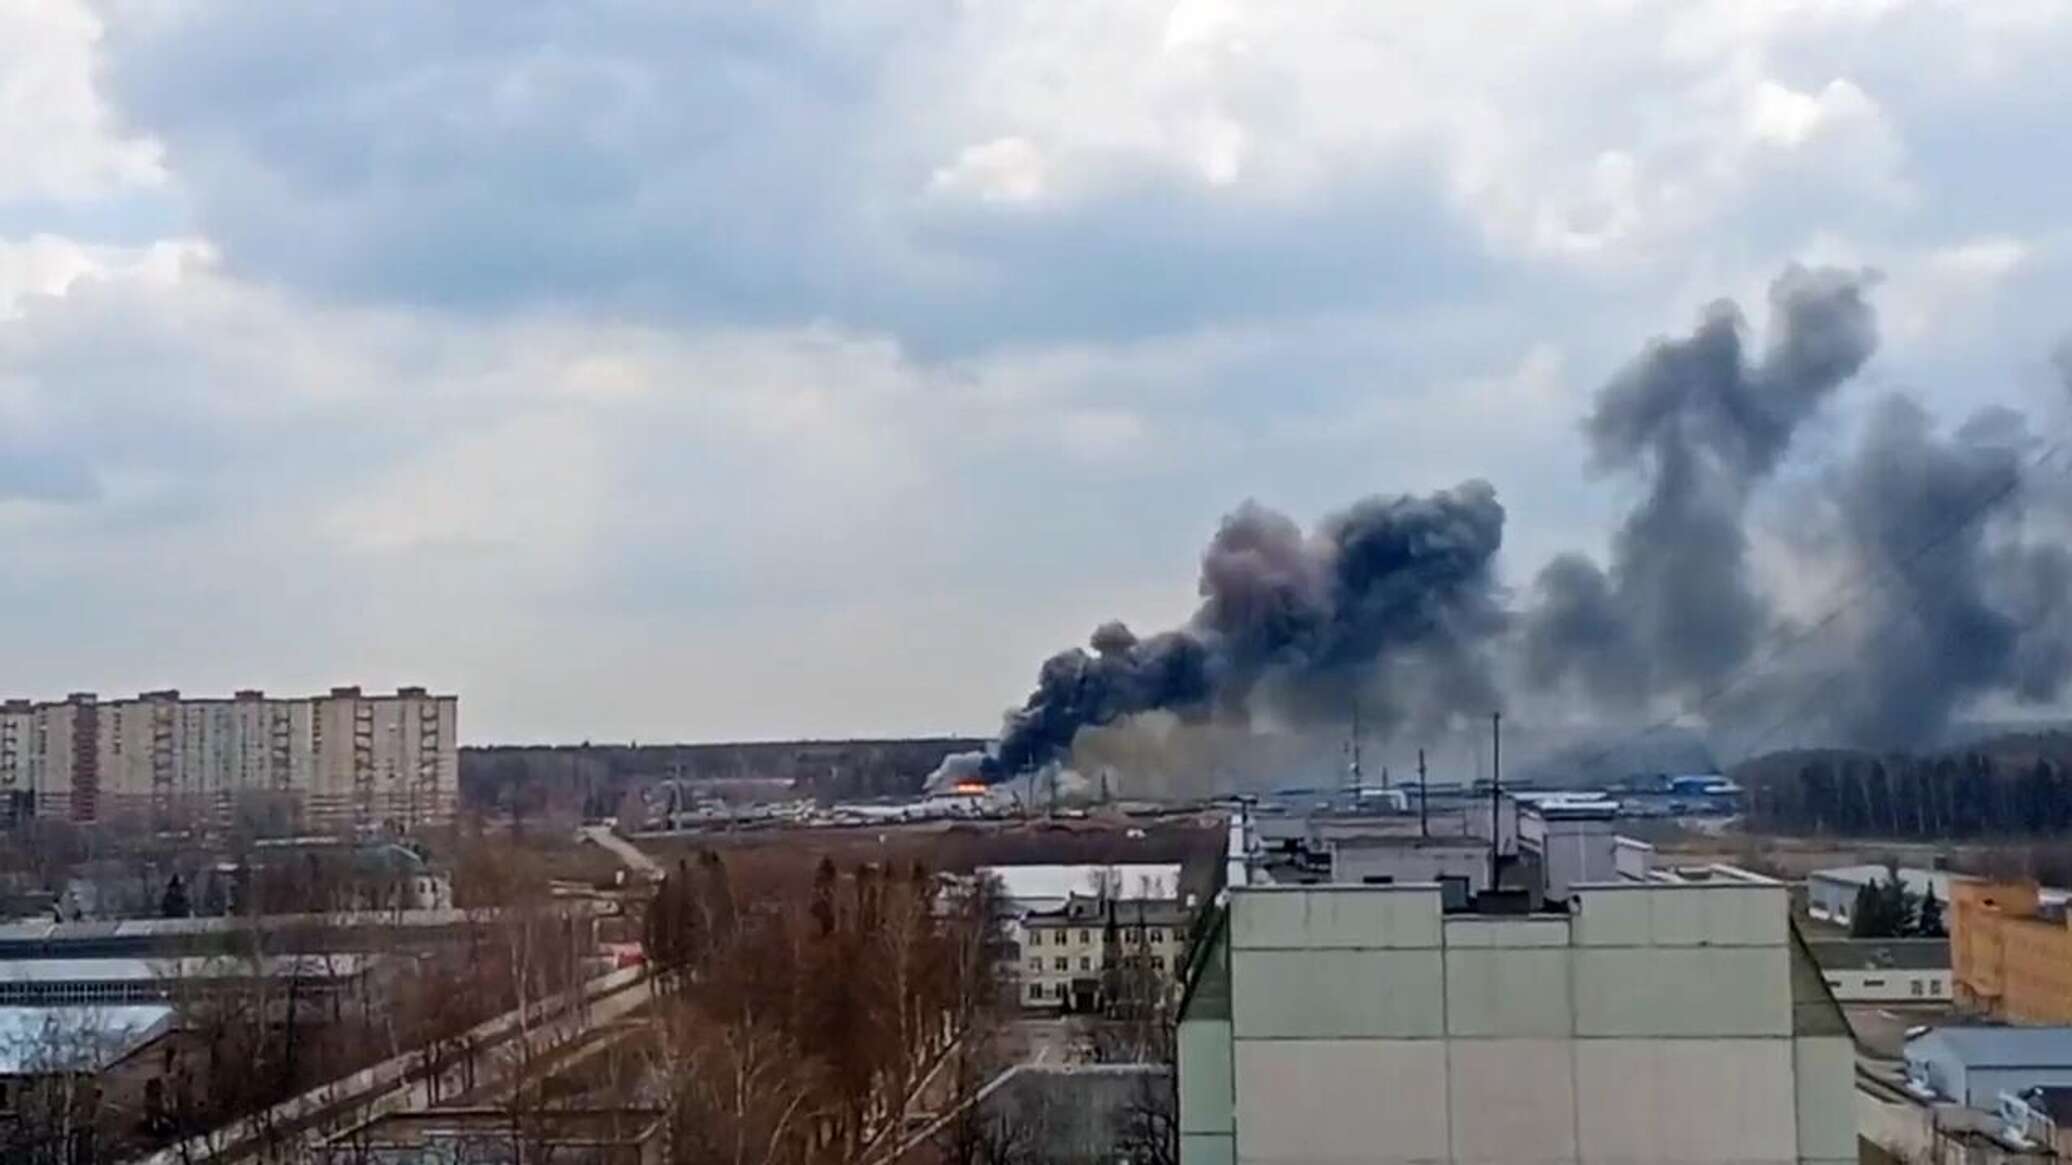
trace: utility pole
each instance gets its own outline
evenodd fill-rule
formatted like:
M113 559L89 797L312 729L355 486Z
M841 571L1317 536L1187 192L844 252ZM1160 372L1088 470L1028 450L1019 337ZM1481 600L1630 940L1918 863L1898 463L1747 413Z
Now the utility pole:
M1356 797L1363 784L1361 745L1361 730L1359 705L1356 700L1352 708L1350 751L1350 762L1348 772L1350 786Z
M1492 771L1491 787L1492 827L1490 865L1490 890L1494 892L1500 888L1501 816L1501 787L1500 732L1501 711L1493 711L1491 715L1492 731Z
M1418 751L1419 805L1420 835L1422 839L1429 840L1427 778L1425 758L1425 750L1421 747Z

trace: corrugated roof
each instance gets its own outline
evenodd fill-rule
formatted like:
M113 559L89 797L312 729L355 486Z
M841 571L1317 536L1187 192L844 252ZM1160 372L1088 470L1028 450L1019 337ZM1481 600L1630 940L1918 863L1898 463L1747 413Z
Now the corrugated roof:
M114 1006L0 1007L0 1075L19 1075L45 1072L92 1070L116 1061L172 1026L173 1008L155 1004Z
M1949 1026L1937 1028L1908 1042L1907 1053L1932 1051L1937 1045L1969 1067L2026 1068L2072 1068L2072 1027Z
M0 982L64 983L69 982L109 982L248 978L253 972L253 965L244 959L191 957L175 959L137 959L115 958L0 960ZM275 956L263 960L267 974L284 976L298 969L304 978L349 977L362 971L373 957L355 954Z

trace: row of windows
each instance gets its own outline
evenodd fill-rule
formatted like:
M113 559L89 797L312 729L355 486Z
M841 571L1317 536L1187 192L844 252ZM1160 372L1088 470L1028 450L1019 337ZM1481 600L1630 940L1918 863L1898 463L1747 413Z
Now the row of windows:
M1071 971L1071 958L1059 956L1052 960L1052 970L1057 973L1067 973ZM1033 974L1041 974L1044 969L1042 957L1033 957L1028 960L1028 970ZM1165 957L1153 955L1148 959L1151 969L1162 971L1166 969ZM1094 969L1092 958L1082 955L1078 960L1078 969L1082 972L1090 972ZM1136 956L1126 956L1120 961L1124 967L1134 967L1138 964ZM1114 966L1117 961L1111 956L1104 956L1101 962L1104 969Z
M1146 941L1153 943L1161 943L1165 941L1165 932L1163 928L1152 928L1145 932ZM1046 931L1032 928L1028 932L1030 946L1044 946L1044 935ZM1066 945L1070 938L1070 930L1059 930L1051 941L1052 945ZM1093 932L1089 929L1080 929L1077 933L1077 941L1081 944L1090 944L1093 940Z
M14 982L0 983L0 1004L23 1004L152 1002L164 999L170 988L170 984L148 980L105 982Z
M1934 979L1911 978L1908 982L1910 995L1920 997L1940 992L1940 980ZM1887 980L1882 978L1866 978L1861 981L1861 987L1865 989L1879 989L1887 986ZM1831 988L1843 987L1842 981L1838 978L1830 976L1828 981Z

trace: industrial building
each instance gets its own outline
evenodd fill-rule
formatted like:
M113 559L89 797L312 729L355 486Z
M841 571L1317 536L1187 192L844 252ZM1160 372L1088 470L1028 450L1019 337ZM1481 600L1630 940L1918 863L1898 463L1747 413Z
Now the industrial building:
M1812 942L1808 945L1835 1000L1842 1003L1947 1004L1952 998L1950 943L1948 939L1916 938L1912 939L1857 939Z
M1910 867L1891 867L1875 864L1861 864L1813 871L1807 875L1807 910L1810 917L1845 927L1851 925L1857 895L1866 885L1888 883L1896 877L1908 895L1918 900L1930 895L1944 903L1950 902L1953 881L1962 880L1946 872Z
M1518 893L1489 894L1467 909L1447 911L1437 885L1234 885L1190 971L1179 1026L1181 1156L1186 1165L1354 1162L1639 1162L1832 1163L1857 1161L1853 1048L1843 1017L1792 926L1786 886L1727 866L1701 870L1652 872L1644 882L1577 885L1569 898L1533 912Z
M2039 1027L1950 1026L1933 1029L1909 1039L1903 1049L1908 1083L1925 1094L1977 1108L1994 1110L2002 1093L2018 1094L2033 1087L2072 1087L2072 1027Z
M1999 1019L2027 1023L2072 1023L2072 929L2063 899L2030 883L1999 883L1961 880L1953 883L1949 913L1955 1000L1961 1007Z
M315 828L345 826L405 828L451 820L458 790L457 697L408 686L386 695L364 695L358 687L338 687L325 696L281 699L250 689L228 698L183 698L177 690L147 692L133 699L102 702L93 693L76 693L57 703L11 700L0 705L0 821L42 816L83 824L127 818L158 826L252 814Z
M152 960L127 958L0 960L0 1007L129 1006L170 1002L184 996L244 990L263 983L294 982L310 999L362 994L383 956L330 954L275 955L256 959L217 957Z

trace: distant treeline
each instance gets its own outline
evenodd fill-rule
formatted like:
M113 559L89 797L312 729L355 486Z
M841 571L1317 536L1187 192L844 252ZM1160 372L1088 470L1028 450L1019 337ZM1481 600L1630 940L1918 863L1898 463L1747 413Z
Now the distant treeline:
M1843 750L1793 751L1768 755L1740 765L1733 773L1748 791L1751 825L1773 832L1930 839L1958 839L2059 834L2072 827L2072 737L2055 733L2004 738L1958 752L1929 755L1884 755Z
M559 811L595 816L619 813L629 795L671 777L715 784L759 782L826 799L913 794L946 754L982 747L982 740L946 737L882 740L753 742L709 744L587 744L560 746L494 746L463 748L460 753L460 792L467 806L527 815Z

